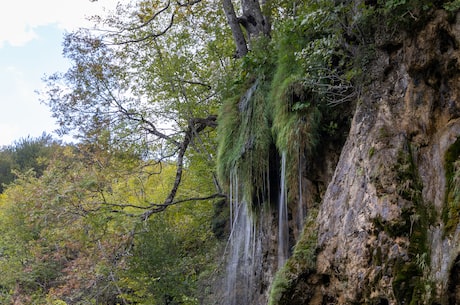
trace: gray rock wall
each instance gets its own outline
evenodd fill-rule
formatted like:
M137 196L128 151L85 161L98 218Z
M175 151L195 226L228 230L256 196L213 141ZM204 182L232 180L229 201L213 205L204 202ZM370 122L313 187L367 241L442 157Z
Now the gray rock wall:
M317 273L329 276L329 282L321 284L325 296L337 304L363 303L384 304L453 304L458 283L452 283L458 278L450 275L460 250L458 221L447 229L446 219L460 216L454 213L446 218L446 161L446 153L460 136L460 89L459 16L452 21L444 11L437 11L430 22L415 35L411 33L392 42L392 48L386 48L384 42L379 47L377 64L385 64L374 71L376 77L366 89L357 108L348 138L343 150L333 178L326 191L318 216L318 240Z

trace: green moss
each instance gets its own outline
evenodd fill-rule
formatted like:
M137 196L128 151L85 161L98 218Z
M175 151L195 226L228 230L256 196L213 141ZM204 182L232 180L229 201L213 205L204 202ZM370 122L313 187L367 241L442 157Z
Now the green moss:
M316 263L316 252L317 240L316 219L319 212L315 209L311 209L305 223L301 238L296 245L293 252L291 263L295 263L298 268L305 269L315 269Z
M228 95L234 95L226 98L221 108L218 125L218 175L223 184L228 185L231 172L236 171L240 184L244 186L246 201L252 202L266 196L268 162L275 154L287 153L287 185L294 190L298 189L298 168L302 161L313 156L324 130L336 133L342 126L342 121L335 121L330 107L326 104L336 97L339 92L343 92L344 84L349 84L356 74L355 67L349 64L350 58L340 49L339 42L340 24L337 17L341 13L341 6L337 7L334 1L328 0L307 1L296 7L296 18L288 18L277 26L271 40L264 38L255 40L251 46L251 52L240 60L240 74L230 89L223 90ZM242 101L254 85L256 78L257 88L248 101ZM312 47L316 52L308 52ZM322 120L325 115L329 120ZM319 30L318 24L323 25Z
M395 276L392 284L394 293L397 300L402 304L417 304L416 298L413 297L418 294L420 279L423 275L419 267L414 263L403 263L396 267L398 270L398 272Z
M255 81L243 87L239 96L228 98L222 105L219 117L218 128L218 141L219 139L217 168L219 179L229 186L230 180L231 172L235 170L241 184L245 186L243 195L249 203L255 203L254 197L264 201L258 197L264 197L264 193L267 188L267 176L269 164L270 145L272 141L269 123L267 116L267 105L264 93L266 90L264 82Z
M294 249L293 254L286 263L276 274L270 290L268 305L275 305L292 304L292 299L296 290L296 287L300 279L304 280L310 274L314 273L316 269L317 233L316 224L316 220L318 212L316 209L311 209L305 223L303 232L301 237Z
M304 71L296 53L301 51L307 42L307 38L302 31L291 31L300 25L291 20L283 25L279 35L273 39L277 42L276 52L277 56L276 67L268 95L270 106L270 119L272 123L271 131L278 151L286 153L287 159L287 179L290 189L298 190L298 169L302 159L307 155L311 156L318 144L321 124L322 112L318 106L318 99L311 89L306 85Z
M290 271L287 270L287 266L283 266L276 274L271 287L269 299L269 305L276 305L280 304L280 301L285 293L291 285L292 280L290 279L292 275L291 276Z
M449 148L446 152L444 158L444 164L446 179L445 201L442 213L442 219L445 225L445 234L450 234L456 229L459 224L460 218L460 147L460 136Z
M249 202L264 202L267 198L269 159L273 158L271 149L274 145L279 152L287 152L287 172L296 175L302 154L311 152L319 140L319 126L321 119L321 111L316 107L309 107L313 102L300 76L300 66L295 57L295 51L300 50L303 39L300 32L294 32L289 35L278 38L277 61L273 79L270 75L270 69L257 69L253 67L263 60L258 52L253 52L244 59L243 64L251 73L257 73L257 81L251 80L241 84L236 95L226 99L221 108L218 125L218 178L228 186L231 172L235 170L241 185L245 186L245 199ZM297 189L296 185L288 183L292 189ZM298 183L297 179L292 178L292 183Z
M373 145L369 150L368 154L369 158L369 159L373 157L375 153L375 148Z
M373 261L376 266L381 266L383 261L382 251L381 247L377 247L375 250L375 254L373 256Z
M455 169L454 162L459 160L460 154L460 136L449 148L446 152L444 157L445 163L445 167L446 173L448 180L452 181L452 179L455 173Z
M308 90L303 84L301 80L294 76L285 79L279 85L275 85L272 95L273 113L273 132L275 136L277 147L282 151L293 151L298 152L299 147L305 147L310 153L318 143L319 125L322 117L321 112L318 107L314 105L315 101L313 97L308 95Z
M430 226L435 220L437 216L432 204L424 202L422 193L423 185L417 171L417 167L412 157L411 145L408 141L398 153L395 165L391 167L387 175L392 176L396 187L396 201L401 210L400 215L396 220L389 221L379 217L374 220L374 225L377 231L384 231L392 238L404 237L408 239L407 257L395 261L388 262L381 258L381 251L374 250L373 262L377 264L389 264L393 272L392 286L395 297L399 304L425 304L429 295L431 295L432 285L427 272L430 262L430 244L428 238L428 231Z
M225 182L228 186L228 182L230 170L235 164L239 158L242 147L241 139L239 137L239 126L241 119L238 110L238 106L239 96L236 97L228 98L223 102L218 119L218 140L219 144L218 149L218 159L217 163L218 167L217 170L220 180Z
M374 227L379 231L383 231L387 233L389 237L407 236L408 232L409 234L410 225L405 220L403 216L403 219L397 222L389 222L385 220L380 217L377 217L373 219L373 221Z
M393 290L396 298L400 304L408 304L412 305L423 304L431 304L431 300L426 297L432 295L434 287L432 282L424 278L423 269L415 262L407 263L407 262L395 267L400 269L399 271L393 280Z
M412 154L409 142L406 150L401 150L398 155L398 161L395 168L397 172L398 186L397 191L401 198L411 202L410 206L402 210L400 227L393 232L394 236L409 236L409 242L408 253L409 261L398 261L394 268L393 290L396 298L400 304L421 304L425 302L424 298L430 293L429 289L429 281L426 277L425 271L428 267L430 263L428 235L428 230L430 225L437 216L431 204L424 204L422 194L422 185L412 158Z
M422 197L422 190L423 186L418 176L417 170L413 161L412 157L412 153L410 143L407 143L407 150L399 150L398 155L397 163L395 169L396 173L396 177L398 184L397 193L404 199L414 202L414 205L417 206L421 205L423 200Z

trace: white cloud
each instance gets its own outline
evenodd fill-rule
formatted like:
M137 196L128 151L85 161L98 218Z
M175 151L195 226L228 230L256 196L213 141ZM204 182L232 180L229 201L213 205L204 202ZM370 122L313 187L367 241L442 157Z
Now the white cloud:
M11 144L15 140L29 136L37 137L44 131L49 133L56 129L55 123L47 106L39 103L38 97L33 91L40 88L44 85L40 80L44 73L66 70L66 63L61 56L62 30L71 31L80 27L89 27L93 24L87 21L86 17L97 15L105 15L105 10L113 11L118 2L127 3L133 0L99 0L95 2L88 0L16 0L10 1L2 0L0 4L0 109L0 146Z
M1 129L0 138L0 148L11 144L16 140L18 139L17 136L19 134L19 130L20 130L19 126L11 124L6 124L0 123L0 131Z
M88 0L16 0L12 1L3 1L0 5L0 47L7 43L13 46L21 46L38 37L34 30L38 27L56 23L61 28L69 31L77 28L81 26L88 26L89 24L86 20L87 17L104 13L104 8L109 9L114 9L119 0L99 0L95 2Z

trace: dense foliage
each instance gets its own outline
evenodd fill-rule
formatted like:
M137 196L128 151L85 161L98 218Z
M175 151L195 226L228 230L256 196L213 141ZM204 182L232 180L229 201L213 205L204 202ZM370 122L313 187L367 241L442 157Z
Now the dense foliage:
M153 174L159 170L159 165L150 165L139 159L125 155L121 158L87 145L72 146L57 146L47 168L39 178L30 170L20 173L13 183L9 185L0 198L1 216L0 233L1 266L0 285L2 289L2 303L29 304L58 303L58 299L69 304L91 304L95 302L105 304L127 303L146 304L162 303L164 298L177 302L187 299L189 304L197 303L196 284L206 272L212 272L216 242L210 227L213 211L207 203L187 203L170 209L164 214L140 222L135 211L167 193L168 179L174 178L174 165L164 165L161 176ZM197 178L197 183L185 180L184 189L206 191Z
M389 33L398 24L416 19L420 11L441 7L454 11L459 7L458 1L425 1L420 9L414 1L378 1L290 0L256 1L174 1L138 0L119 6L111 16L93 18L98 31L82 30L65 35L64 54L73 66L65 73L52 75L46 79L47 88L41 96L60 125L60 133L75 135L78 144L66 145L47 137L22 140L0 151L0 304L209 304L214 290L211 283L217 271L222 245L218 239L226 234L226 186L235 170L243 177L242 182L252 186L247 197L258 203L266 200L268 164L286 152L289 167L296 168L313 154L324 138L342 140L349 118L341 106L357 101L375 45L370 33L381 18ZM294 260L313 260L314 236L311 232L294 251ZM280 290L289 283L295 266L288 264L274 288ZM297 172L290 170L290 188L296 189ZM281 291L273 291L271 304L281 300ZM452 170L453 180L458 181L458 170ZM309 261L303 268L306 273L312 268ZM452 186L452 196L458 197L458 190ZM254 20L264 21L261 28Z
M35 139L30 137L21 139L9 146L0 149L0 193L2 192L5 186L12 182L15 178L15 173L29 170L33 170L36 176L41 176L48 165L50 157L55 147L59 145L58 141L53 140L51 136L47 134L45 134Z

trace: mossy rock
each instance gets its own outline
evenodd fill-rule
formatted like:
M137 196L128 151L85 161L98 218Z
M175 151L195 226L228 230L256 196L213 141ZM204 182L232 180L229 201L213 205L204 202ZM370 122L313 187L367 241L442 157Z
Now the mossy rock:
M270 290L269 301L268 305L282 305L307 304L307 300L312 297L315 289L313 286L308 284L309 277L315 276L316 268L317 239L316 219L318 212L315 208L309 211L301 238L297 243L294 249L293 254L276 274Z
M214 212L213 217L211 221L211 228L214 235L217 239L222 240L228 236L229 232L229 207L226 199L219 200L214 202L213 207Z
M445 201L442 213L442 219L445 225L445 234L452 233L456 229L459 224L460 218L460 143L460 136L449 148L446 152L444 158L444 163L446 179L446 184Z
M398 270L394 277L392 285L394 294L400 305L401 304L416 304L418 303L414 300L414 296L420 295L419 290L422 273L419 267L413 262L409 262L411 263L406 263L401 266L395 266L395 269Z

